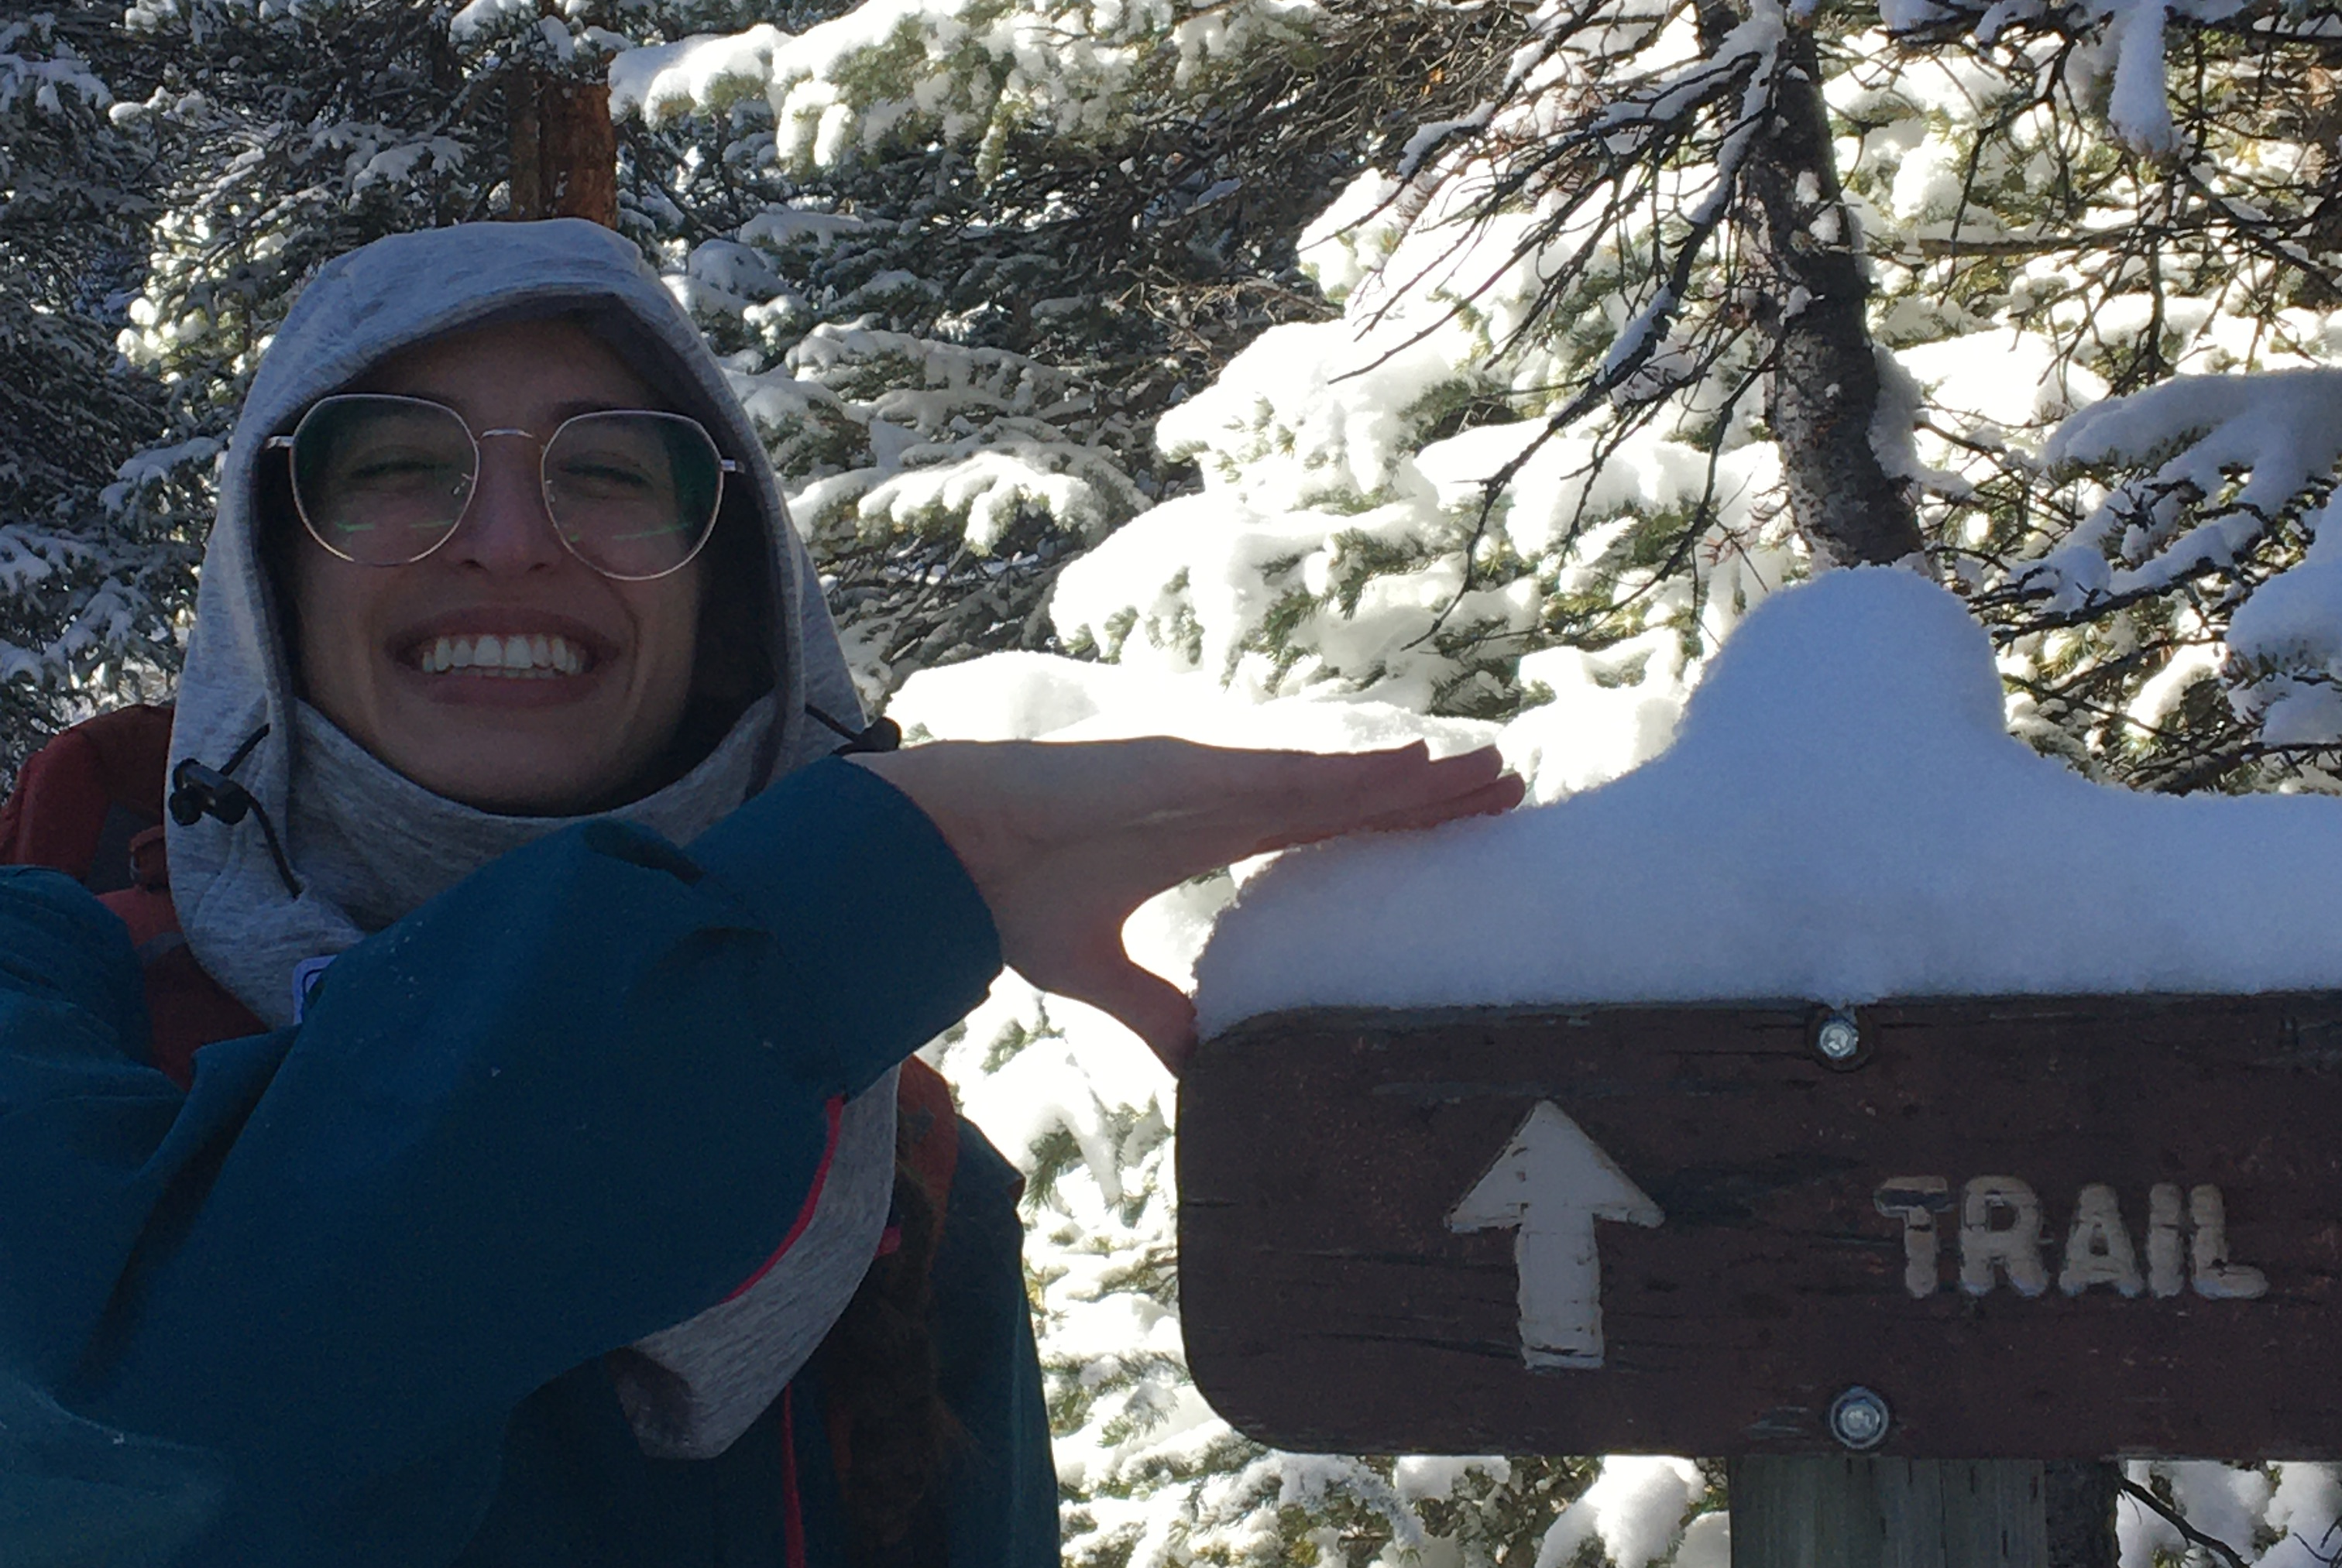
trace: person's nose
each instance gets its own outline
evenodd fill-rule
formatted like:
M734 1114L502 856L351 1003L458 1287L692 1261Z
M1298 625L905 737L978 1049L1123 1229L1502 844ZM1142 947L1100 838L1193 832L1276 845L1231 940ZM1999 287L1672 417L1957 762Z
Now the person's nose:
M502 572L520 572L559 565L566 557L546 507L541 483L541 449L534 438L493 433L480 440L480 473L465 514L447 549L454 564Z

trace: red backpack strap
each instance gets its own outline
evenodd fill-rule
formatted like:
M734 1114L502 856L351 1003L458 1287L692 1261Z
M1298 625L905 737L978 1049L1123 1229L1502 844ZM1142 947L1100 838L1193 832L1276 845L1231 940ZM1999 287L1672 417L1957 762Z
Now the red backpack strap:
M141 947L145 997L150 1021L149 1061L184 1088L193 1082L195 1053L209 1044L265 1033L268 1027L203 969L173 921L171 933ZM118 895L105 895L110 907L114 899Z
M172 709L135 705L109 713L63 732L26 762L0 815L0 863L48 866L76 877L125 922L142 963L151 1027L149 1060L184 1086L192 1081L195 1052L205 1044L264 1032L265 1026L201 968L185 940L168 890L162 824Z
M936 1241L927 1256L930 1272L940 1247L959 1149L958 1109L946 1079L927 1063L915 1056L904 1060L897 1079L897 1173L907 1174L929 1202L936 1229ZM846 1403L833 1399L827 1405L826 1428L839 1487L846 1486L852 1467L851 1412ZM879 1256L886 1256L900 1243L899 1234L891 1221L881 1240Z
M914 1055L904 1062L897 1086L897 1157L916 1182L931 1204L939 1228L946 1215L958 1153L957 1112L948 1083L935 1068Z
M136 705L110 712L62 732L24 764L5 806L0 806L0 863L45 866L65 872L99 894L130 886L129 842L142 831L161 826L172 710L165 706Z

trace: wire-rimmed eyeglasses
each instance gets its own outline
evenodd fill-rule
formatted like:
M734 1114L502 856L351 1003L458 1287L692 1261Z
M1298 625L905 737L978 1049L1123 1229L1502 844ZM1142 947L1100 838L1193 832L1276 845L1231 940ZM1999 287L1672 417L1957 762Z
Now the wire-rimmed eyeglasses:
M271 436L265 445L288 452L295 506L306 530L328 553L355 563L389 567L420 561L445 544L459 529L478 484L484 440L501 437L540 440L525 429L497 428L474 433L458 412L434 401L390 394L346 394L325 397L307 411L289 435ZM721 504L725 476L740 469L721 454L704 424L684 414L648 410L602 410L565 418L540 444L540 486L545 506L563 546L593 570L620 582L654 580L684 568L706 543Z

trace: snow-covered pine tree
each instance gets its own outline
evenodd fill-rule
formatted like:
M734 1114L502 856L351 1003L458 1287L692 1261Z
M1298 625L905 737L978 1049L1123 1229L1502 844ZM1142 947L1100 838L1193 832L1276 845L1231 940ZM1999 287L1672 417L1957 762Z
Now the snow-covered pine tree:
M100 17L69 7L0 19L0 786L38 739L98 701L137 689L140 674L165 657L172 613L184 599L189 562L170 545L131 526L105 500L117 464L160 430L160 389L147 378L118 370L113 338L144 258L145 233L156 212L156 146L138 126L118 123L116 84L127 87L147 66Z
M864 5L794 35L771 25L624 55L611 72L633 172L629 220L677 263L686 298L736 361L856 640L866 689L879 697L917 669L977 650L1054 645L1042 604L1064 565L1160 496L1191 486L1183 465L1154 453L1155 422L1271 323L1326 316L1326 302L1293 265L1297 230L1367 156L1395 150L1416 115L1468 105L1500 69L1513 20L1504 11L1361 5L1333 17L1282 4L1129 7L984 3Z
M1913 44L1870 55L1845 76L1839 96L1860 148L1853 160L1885 295L1879 327L1921 389L1920 446L1934 473L1928 529L1942 564L2003 641L2020 733L2089 770L2151 789L2336 788L2333 611L2313 543L2342 443L2331 365L2341 240L2330 19L2284 4L2057 6L2023 18L1926 0L1887 9Z
M1748 601L1824 556L1878 559L1918 544L2004 636L2017 727L2087 767L2154 786L2329 787L2341 608L2315 538L2342 444L2331 385L2330 97L2319 25L2278 7L2175 7L2169 32L2189 68L2167 67L2162 5L2000 9L1551 5L1497 102L1420 140L1386 177L1356 186L1305 248L1346 317L1273 329L1159 430L1166 451L1200 459L1206 491L1152 508L1063 573L1050 607L1061 634L1118 662L1116 676L996 661L913 681L897 707L951 733L1085 734L1146 722L1229 733L1175 686L1307 700L1322 735L1326 707L1512 717L1501 735L1549 797L1650 754L1701 664ZM2213 1465L2157 1470L2154 1482L2297 1553L2317 1552L2342 1503L2330 1472L2303 1466L2262 1476ZM1162 1464L1126 1488L1159 1506L1113 1514L1076 1507L1150 1554L1225 1543L1256 1492L1191 1486ZM1320 1472L1264 1457L1248 1475L1286 1474L1318 1548L1367 1554L1409 1537L1343 1530ZM1084 1386L1136 1387L1141 1408L1083 1428L1120 1467L1149 1416L1186 1437L1166 1371L1125 1385L1089 1365ZM1177 974L1216 894L1194 889L1138 922L1134 939ZM986 1065L1045 1023L1075 1045L1052 1069L1096 1060L1106 1031L1062 1009L1015 1017L984 1050ZM1827 517L1832 439L1862 524L1902 515L1903 544L1845 546ZM1813 82L1836 115L1787 159L1779 133ZM1574 1509L1542 1539L1540 1563L1568 1561L1587 1539ZM2125 1561L2145 1563L2161 1527L2127 1514ZM1846 367L1874 335L1888 346L1867 394ZM1115 1293L1098 1269L1069 1293L1068 1318ZM1840 306L1818 355L1797 324ZM1696 1521L1676 1548L1688 1562L1713 1546ZM1123 1124L1091 1114L1083 1156ZM1063 1232L1104 1252L1104 1226ZM1848 315L1847 288L1877 295Z

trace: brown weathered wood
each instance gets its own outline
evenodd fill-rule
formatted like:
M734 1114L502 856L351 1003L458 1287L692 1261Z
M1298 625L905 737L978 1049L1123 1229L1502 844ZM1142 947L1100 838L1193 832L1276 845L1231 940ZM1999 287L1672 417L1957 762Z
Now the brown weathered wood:
M2269 1458L2342 1454L2342 996L2027 999L1883 1005L1860 1011L1867 1058L1851 1072L1827 1068L1810 1046L1812 1011L1800 1005L1422 1014L1314 1013L1256 1021L1201 1048L1182 1082L1179 1143L1183 1322L1198 1386L1238 1428L1280 1447L1339 1452L1665 1452L1722 1455L1832 1453L1827 1406L1849 1383L1877 1389L1895 1411L1882 1456L2087 1459L2117 1453ZM2107 1286L2021 1299L2004 1282L1980 1297L1957 1288L1957 1214L1947 1216L1939 1288L1922 1300L1907 1294L1902 1222L1877 1212L1876 1190L1897 1177L2023 1177L2040 1193L2052 1279L2084 1183L2110 1183L2141 1253L2151 1185L2217 1183L2225 1198L2231 1257L2267 1273L2261 1300L2123 1298ZM1451 1234L1444 1219L1536 1104L1550 1099L1666 1212L1661 1226L1600 1225L1604 1366L1530 1371L1521 1359L1512 1234Z
M2042 1463L2024 1461L1966 1461L1753 1456L1735 1461L1730 1468L1732 1568L2043 1568L2047 1562Z
M524 70L508 80L509 211L515 220L530 221L551 215L541 185L541 132L537 103L538 78L535 73Z
M515 220L576 215L612 228L616 225L616 145L606 85L581 82L525 69L510 80L508 125L511 154L509 211Z

